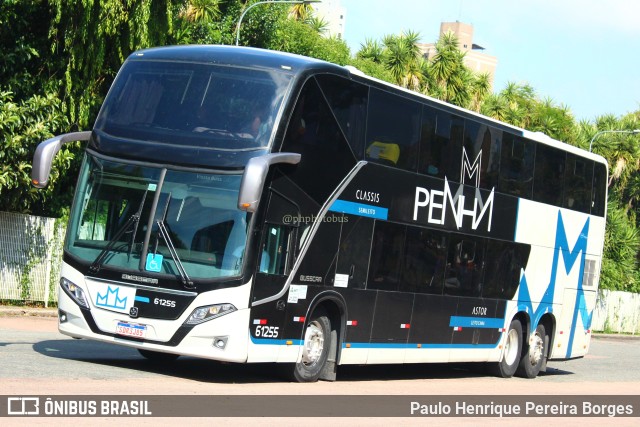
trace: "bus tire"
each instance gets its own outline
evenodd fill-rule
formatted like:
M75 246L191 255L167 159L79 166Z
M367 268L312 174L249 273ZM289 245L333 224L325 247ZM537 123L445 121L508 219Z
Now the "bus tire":
M527 347L527 351L523 353L517 370L515 375L525 378L535 378L540 371L546 358L548 338L546 336L546 331L543 324L538 324L538 325Z
M137 349L140 354L145 358L151 361L156 362L162 362L166 363L174 361L180 356L176 354L160 352L143 349Z
M293 366L293 379L298 382L314 382L318 380L327 361L331 342L331 324L327 315L322 311L317 311L307 323L304 331L304 335L301 359Z
M521 359L522 345L522 328L521 323L515 319L510 324L508 331L502 358L500 362L496 363L493 367L493 372L498 376L505 378L510 378L515 374Z

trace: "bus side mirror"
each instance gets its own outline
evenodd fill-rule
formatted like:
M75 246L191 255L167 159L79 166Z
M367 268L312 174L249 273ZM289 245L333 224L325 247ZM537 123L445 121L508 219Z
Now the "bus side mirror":
M267 174L271 166L277 164L298 164L301 159L301 154L295 153L272 153L252 158L248 162L241 181L238 199L238 208L243 211L254 212L257 210L259 201L261 197Z
M46 140L40 143L35 151L33 159L31 176L33 185L38 188L42 188L46 187L48 183L53 160L55 156L63 144L74 141L87 141L91 135L91 131L86 131L82 132L77 132L60 135Z

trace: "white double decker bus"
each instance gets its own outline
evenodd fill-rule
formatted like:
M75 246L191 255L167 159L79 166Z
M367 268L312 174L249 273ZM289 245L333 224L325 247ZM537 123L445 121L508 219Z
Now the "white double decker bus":
M248 48L213 46L151 48L132 54L120 70L91 131L63 135L41 143L34 157L33 179L36 186L46 186L53 157L63 143L74 140L88 141L65 240L59 297L59 329L64 334L136 348L146 357L166 361L185 355L238 363L271 362L285 363L296 381L335 380L337 365L485 361L499 376L535 377L549 361L577 358L587 354L602 255L606 211L607 164L600 156L362 75L355 70L299 56Z

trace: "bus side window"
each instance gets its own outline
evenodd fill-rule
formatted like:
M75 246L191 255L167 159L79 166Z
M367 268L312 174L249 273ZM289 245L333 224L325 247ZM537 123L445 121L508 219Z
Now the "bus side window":
M593 184L591 200L591 215L604 216L606 201L607 175L606 166L601 163L594 163L593 180Z
M284 275L288 274L293 263L293 253L292 249L293 235L293 228L282 225L275 225L267 224L265 230L265 234L260 256L259 272L262 273L276 275Z
M467 237L452 235L450 242L447 261L445 282L444 289L445 294L451 295L468 296L480 296L482 289L484 266L484 242L479 239L474 239Z
M369 105L367 121L367 129L365 158L373 162L392 166L411 171L416 171L417 166L418 150L422 109L422 105L415 101L372 88L369 95Z
M585 213L590 213L591 205L592 186L593 176L593 162L581 158L573 154L567 154L566 158L565 177L565 189L564 194L563 207L579 211Z
M566 152L543 144L537 144L536 152L534 175L533 200L538 202L549 204L556 206L561 206L562 202L564 186L564 175L566 163Z
M525 268L529 257L530 249L529 245L512 242L506 242L495 240L488 240L486 247L486 260L484 283L482 294L483 298L491 298L512 299L519 285L521 271Z
M447 234L440 231L414 227L409 227L405 241L405 247L400 287L401 291L425 293L430 294L441 294L445 266Z
M505 132L503 136L501 154L498 190L501 192L524 198L531 198L533 181L533 174L535 154L535 147L533 143L523 138L517 137L510 133Z

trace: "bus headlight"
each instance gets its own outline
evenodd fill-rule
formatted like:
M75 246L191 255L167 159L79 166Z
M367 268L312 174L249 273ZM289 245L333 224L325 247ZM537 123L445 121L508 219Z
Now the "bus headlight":
M60 285L63 290L80 306L84 308L89 308L88 302L87 302L84 291L79 287L64 277L60 279Z
M234 305L226 303L227 304L219 304L207 306L196 308L185 322L185 324L190 325L195 325L229 313L237 310Z

